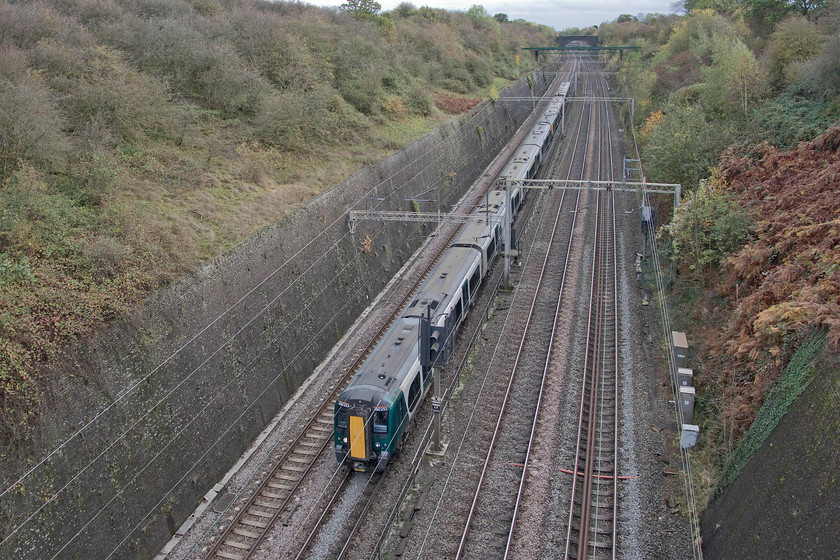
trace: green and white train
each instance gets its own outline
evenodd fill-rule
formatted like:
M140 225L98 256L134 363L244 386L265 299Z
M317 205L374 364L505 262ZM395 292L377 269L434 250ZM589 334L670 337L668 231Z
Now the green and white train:
M506 210L504 189L500 186L488 193L487 206L476 210L474 219L464 226L410 303L386 333L335 403L334 448L338 463L346 463L357 471L384 470L390 460L399 449L424 397L432 383L432 368L421 364L421 319L429 318L433 337L445 331L452 337L463 321L490 266L507 241L501 226ZM503 185L506 178L514 181L534 178L561 124L569 83L563 83L528 136L505 167L498 184ZM515 186L511 191L511 202L514 215L520 207L524 191ZM433 355L437 348L433 341L429 346Z

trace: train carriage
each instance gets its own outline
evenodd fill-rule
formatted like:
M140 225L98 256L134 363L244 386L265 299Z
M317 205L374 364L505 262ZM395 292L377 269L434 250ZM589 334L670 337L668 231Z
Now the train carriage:
M475 247L452 247L446 253L407 307L403 311L400 318L388 331L358 372L349 386L339 397L335 406L335 452L338 462L351 461L355 470L365 471L371 468L382 471L398 448L419 403L431 384L431 369L422 366L419 359L419 320L429 312L439 321L448 316L455 329L462 322L481 282L482 270L482 252Z

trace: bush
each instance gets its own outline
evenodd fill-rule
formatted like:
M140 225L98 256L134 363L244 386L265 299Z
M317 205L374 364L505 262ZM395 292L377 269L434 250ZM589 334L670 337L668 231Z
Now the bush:
M176 119L174 107L169 103L163 85L153 77L138 72L128 67L120 54L106 47L79 48L48 42L38 45L33 51L32 60L46 72L54 89L61 93L60 101L63 112L67 117L67 127L70 132L84 135L94 129L101 132L93 137L104 138L113 132L114 138L102 145L112 145L119 139L132 142L142 138L157 138L171 136L174 132L173 123Z
M4 42L9 41L14 45L21 48L29 48L45 38L58 37L66 27L59 15L46 6L35 2L17 3L4 3L0 4L0 35Z
M835 35L828 39L821 53L804 68L802 81L808 85L817 95L824 99L840 96L840 36Z
M408 110L413 113L425 116L430 114L434 105L431 94L424 86L418 86L411 89L405 96L405 100Z
M816 57L822 49L824 38L818 27L802 16L793 16L781 22L771 36L767 51L765 62L770 83L776 90L780 90L798 78L803 63Z
M361 113L369 115L379 110L386 94L383 85L383 78L388 73L389 67L381 47L370 39L357 35L340 42L337 46L332 59L336 84L336 88L346 101L355 107Z
M490 85L493 79L492 72L490 65L486 58L470 54L467 58L465 65L471 76L473 83L479 87L486 87Z
M700 187L686 197L676 212L671 222L665 226L672 242L672 259L685 264L691 275L702 275L710 271L715 271L725 255L741 248L748 235L750 221L746 213L738 204L734 197L724 191L722 187L714 188L704 182Z
M226 116L234 116L241 113L252 115L257 113L265 93L263 85L259 77L247 70L241 60L224 44L215 44L196 29L183 21L174 19L166 19L152 23L147 23L136 28L124 47L140 68L168 81L176 91L187 97L197 97L206 101L210 108L221 110Z
M754 113L753 122L758 139L765 139L773 145L783 149L793 147L799 142L812 140L840 121L840 104L835 100L825 100L799 88L792 88L764 104Z
M6 56L10 57L0 67L0 140L0 182L8 177L19 165L22 161L30 161L48 167L53 166L64 154L66 143L62 130L62 120L42 76L26 69L22 60L14 49L0 49L0 61Z
M302 151L310 149L319 144L334 143L351 137L362 129L362 125L347 113L341 99L328 90L320 89L307 92L285 92L273 95L267 98L260 113L255 120L257 138L265 144L292 151Z
M292 25L284 25L281 19L271 14L258 14L250 11L235 14L232 25L236 31L233 41L240 56L266 80L281 90L294 89L308 89L316 86L327 71L326 66L311 54L303 38Z

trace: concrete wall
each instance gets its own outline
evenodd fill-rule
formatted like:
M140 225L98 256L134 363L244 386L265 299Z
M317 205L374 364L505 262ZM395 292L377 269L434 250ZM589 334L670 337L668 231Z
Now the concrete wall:
M840 436L840 358L835 355L818 360L811 382L748 462L738 477L709 506L703 516L701 526L704 555L707 560L817 559L840 558Z
M350 209L365 209L374 185L383 210L412 209L406 198L439 186L446 210L481 173L530 112L530 101L481 105L378 164L371 165L285 218L259 232L152 298L123 321L71 351L50 374L54 380L53 406L45 411L36 451L29 459L3 460L2 489L21 481L2 497L0 557L20 559L80 558L151 558L320 362L342 334L430 232L431 226L414 223L361 222L354 236L349 234L346 215ZM527 79L505 90L507 96L530 95ZM543 93L548 78L538 73L531 77L537 94Z

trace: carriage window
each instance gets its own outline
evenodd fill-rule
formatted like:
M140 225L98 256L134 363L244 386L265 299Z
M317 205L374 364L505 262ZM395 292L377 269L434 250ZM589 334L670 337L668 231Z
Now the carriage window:
M415 410L418 401L421 394L421 382L419 372L413 380L409 390L409 407L412 412Z
M348 426L347 421L347 416L345 410L339 410L336 415L336 424L338 428L343 429L347 429Z
M388 411L375 411L373 418L373 433L388 433Z
M399 421L399 426L401 426L405 423L406 417L406 405L404 396L401 394L398 399L399 407L397 413Z

